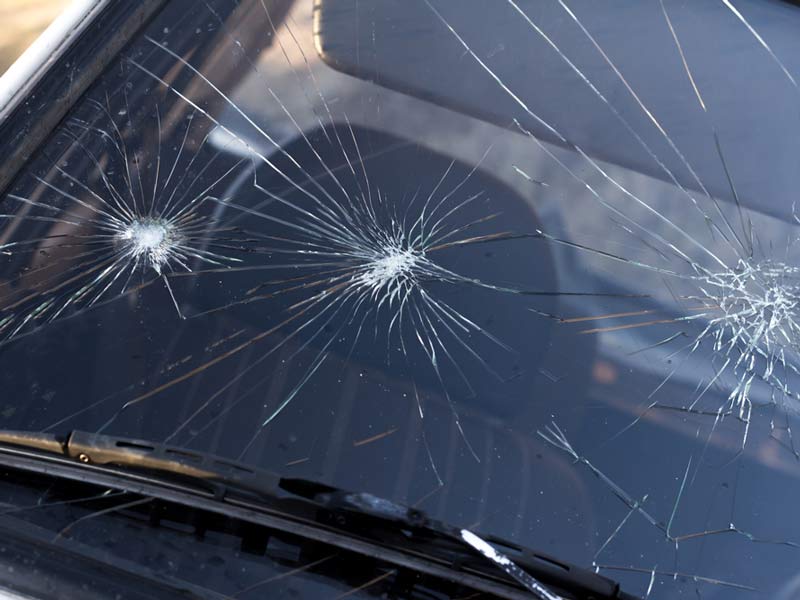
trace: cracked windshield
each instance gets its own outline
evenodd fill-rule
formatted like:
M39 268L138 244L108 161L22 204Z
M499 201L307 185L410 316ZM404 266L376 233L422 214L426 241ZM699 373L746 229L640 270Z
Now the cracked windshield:
M792 438L800 407L800 208L796 208L800 119L800 7L780 0L629 1L439 0L172 0L162 9L81 97L0 200L0 427L57 433L79 430L167 443L405 503L447 522L546 552L612 578L642 598L799 598L800 521L792 517L800 489L800 442ZM220 592L250 597L246 582ZM79 537L86 523L72 527L62 543Z

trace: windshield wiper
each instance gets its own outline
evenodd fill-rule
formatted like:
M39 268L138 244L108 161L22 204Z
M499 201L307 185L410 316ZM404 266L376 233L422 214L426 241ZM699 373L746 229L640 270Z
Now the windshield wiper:
M266 511L270 516L294 520L283 527L287 530L406 567L442 576L456 571L460 581L502 597L518 597L520 593L504 594L510 580L539 600L561 600L568 598L599 600L635 600L636 596L623 592L617 582L542 553L490 536L485 536L429 518L424 512L366 493L348 492L317 481L285 477L209 454L141 440L74 431L66 435L0 430L0 462L23 468L33 460L56 461L66 472L48 466L47 475L69 477L91 482L94 477L112 478L118 487L160 498L164 484L172 493L167 500L176 501L175 494L200 493L207 505L209 499L216 504L216 511L225 514L238 507ZM133 490L126 486L126 482L137 484ZM16 448L26 449L23 457Z

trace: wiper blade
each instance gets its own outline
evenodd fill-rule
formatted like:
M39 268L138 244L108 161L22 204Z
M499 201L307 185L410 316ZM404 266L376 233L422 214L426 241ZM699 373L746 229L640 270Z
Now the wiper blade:
M21 447L67 458L84 465L111 467L121 478L136 471L170 481L174 480L210 489L218 501L244 501L322 524L347 535L376 542L381 546L456 565L467 572L496 579L500 571L539 600L563 600L567 598L599 600L636 600L636 596L623 592L615 581L534 550L522 547L492 536L484 536L429 518L424 512L370 494L345 491L317 481L285 477L209 454L142 440L76 431L63 435L34 432L0 431L0 444Z
M450 540L470 547L540 599L555 600L562 598L554 589L570 598L598 600L637 600L637 597L622 591L617 582L538 551L523 547L494 536L480 536L469 530L460 528L429 518L424 512L368 493L343 491L308 480L284 478L281 483L282 488L313 500L332 511L340 520L349 514L351 519L343 521L352 529L358 531L381 525L395 524L398 544L411 533L422 537L431 536L430 543L434 543L434 538L444 541ZM497 547L506 548L508 552L501 552ZM385 537L391 529L382 531Z

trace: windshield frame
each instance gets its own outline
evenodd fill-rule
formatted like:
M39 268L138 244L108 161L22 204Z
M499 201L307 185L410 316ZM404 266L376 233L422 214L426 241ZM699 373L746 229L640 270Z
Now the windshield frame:
M169 0L143 0L132 3L124 0L99 0L78 3L60 16L46 32L34 44L0 79L2 91L0 106L0 182L0 195L13 185L14 179L85 91L148 23Z

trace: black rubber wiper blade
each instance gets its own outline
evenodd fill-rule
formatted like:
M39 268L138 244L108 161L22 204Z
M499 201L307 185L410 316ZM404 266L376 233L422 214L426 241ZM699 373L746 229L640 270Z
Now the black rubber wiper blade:
M209 454L149 441L77 431L64 435L30 432L0 430L0 444L19 446L69 458L79 463L114 468L121 474L128 472L142 472L211 489L217 499L238 499L285 511L301 507L285 503L288 497L304 502L301 519L311 518L344 534L370 540L393 550L401 550L451 563L460 563L462 568L476 574L495 578L502 572L539 600L562 600L569 598L600 600L636 600L636 596L625 593L615 581L534 550L522 547L492 536L483 536L430 518L423 512L370 494L345 491L317 481L285 477Z
M600 600L637 600L638 597L622 591L618 583L610 579L538 551L523 547L493 536L483 536L471 531L429 518L424 512L368 493L344 491L303 479L283 478L280 485L284 489L317 502L335 514L339 522L353 531L368 533L371 528L385 539L393 533L397 538L388 537L393 543L400 544L416 536L424 540L429 537L429 544L446 541L470 548L529 591L542 600L563 599L562 594L569 598Z

